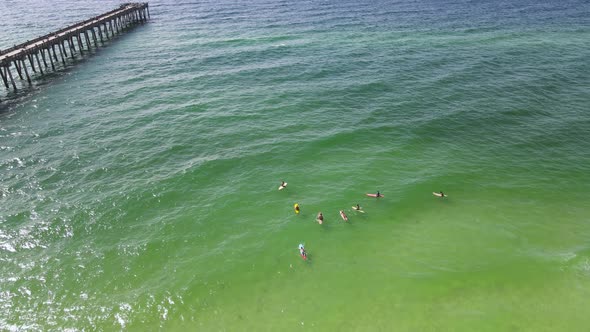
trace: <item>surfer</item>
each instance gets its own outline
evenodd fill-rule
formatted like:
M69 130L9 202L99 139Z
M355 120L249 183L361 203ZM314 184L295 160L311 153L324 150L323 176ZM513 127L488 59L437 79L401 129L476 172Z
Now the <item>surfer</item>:
M322 212L318 212L320 213L318 214L316 219L319 224L323 224L324 217L323 216Z
M441 191L437 193L435 192L433 192L433 195L443 198L447 196Z
M303 244L299 244L299 248L300 254L303 259L307 259L307 254L304 248L304 245Z
M280 190L284 189L287 185L287 183L283 181L281 181L281 185L279 186L278 190Z
M378 190L376 194L369 193L365 194L369 197L371 197L380 198L385 196L381 194L380 191L379 192Z
M357 211L361 211L362 209L358 203L355 207L352 208Z
M340 215L344 221L348 221L348 217L346 215L343 210L341 210L339 211Z

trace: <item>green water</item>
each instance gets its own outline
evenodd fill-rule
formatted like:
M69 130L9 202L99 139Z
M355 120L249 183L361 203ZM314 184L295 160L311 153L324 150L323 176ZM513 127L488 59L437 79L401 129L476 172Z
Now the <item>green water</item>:
M274 2L258 0L250 3L210 2L188 3L150 2L151 21L116 38L90 56L69 62L62 71L35 80L34 86L16 93L0 91L0 330L262 331L585 331L590 324L590 206L588 202L590 149L589 132L590 33L588 4L578 1L564 3L446 2ZM0 24L9 34L0 36L0 49L118 6L113 2L89 2L84 8L65 0L45 8L32 25L23 24L36 12L31 4L0 5L10 19ZM310 260L300 259L297 244L304 243ZM314 221L320 210L326 216L323 226ZM386 196L378 199L365 196L378 190ZM350 222L341 221L338 210L345 210ZM443 200L431 194L442 190L449 196ZM277 191L281 179L288 182L287 189ZM301 214L294 214L293 203L300 203ZM366 213L351 210L358 202Z

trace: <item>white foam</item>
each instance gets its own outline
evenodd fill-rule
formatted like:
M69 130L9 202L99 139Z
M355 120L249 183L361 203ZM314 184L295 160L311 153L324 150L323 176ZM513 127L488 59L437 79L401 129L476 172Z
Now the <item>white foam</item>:
M17 252L16 248L11 244L6 242L2 243L0 243L0 249L3 249L10 252Z
M558 257L560 257L563 262L567 262L577 257L576 253L570 252L568 253L559 254Z
M20 328L18 326L11 324L7 324L3 321L0 321L0 330L12 332L16 332L20 331Z
M578 265L578 269L584 272L590 272L590 259L586 259L586 260L582 262Z
M115 317L120 325L122 329L124 329L126 324L125 320L124 320L118 312L117 314L116 312Z
M124 304L120 304L119 309L122 311L131 311L132 309L131 305L127 303L122 303Z
M20 159L17 157L13 158L12 161L16 162L18 165L18 167L22 167L24 166L24 162Z
M37 247L37 244L32 242L26 242L22 244L21 243L20 248L25 249L33 249Z
M161 313L161 316L163 320L166 320L167 318L168 313L168 309L165 307L161 305L158 305L158 309Z

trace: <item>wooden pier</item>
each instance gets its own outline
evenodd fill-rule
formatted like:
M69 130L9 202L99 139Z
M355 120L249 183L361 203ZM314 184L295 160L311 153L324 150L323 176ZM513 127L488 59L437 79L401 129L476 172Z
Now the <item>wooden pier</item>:
M136 24L146 22L150 17L148 3L127 3L114 10L37 38L4 50L0 50L0 75L6 89L10 89L10 84L16 92L17 88L15 81L16 76L22 80L26 79L32 85L31 74L39 72L43 76L44 70L56 70L56 66L60 60L65 67L67 57L74 57L78 52L80 56L93 47L97 47L106 40L121 32L126 28ZM16 72L13 76L13 67Z

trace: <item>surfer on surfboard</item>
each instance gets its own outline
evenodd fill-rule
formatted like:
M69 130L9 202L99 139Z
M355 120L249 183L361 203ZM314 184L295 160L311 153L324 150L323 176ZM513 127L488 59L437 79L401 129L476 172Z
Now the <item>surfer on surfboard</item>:
M299 244L299 249L301 257L305 260L307 259L307 254L306 252L303 244Z
M323 224L324 217L323 216L322 212L319 212L319 213L316 218L316 220L319 224Z
M353 210L355 210L359 212L363 212L364 214L364 212L358 203L357 205L352 207Z
M278 190L280 190L284 189L287 185L287 183L283 181L281 181L281 184L278 188Z
M344 212L344 211L341 210L339 211L340 215L344 221L348 221L348 218Z
M441 190L440 192L436 193L438 192L433 192L433 195L437 196L442 198L447 197Z
M371 194L367 193L366 195L370 197L375 197L377 198L384 197L378 190L376 194Z
M294 210L296 214L299 214L300 212L299 204L297 203L295 203L294 206Z

